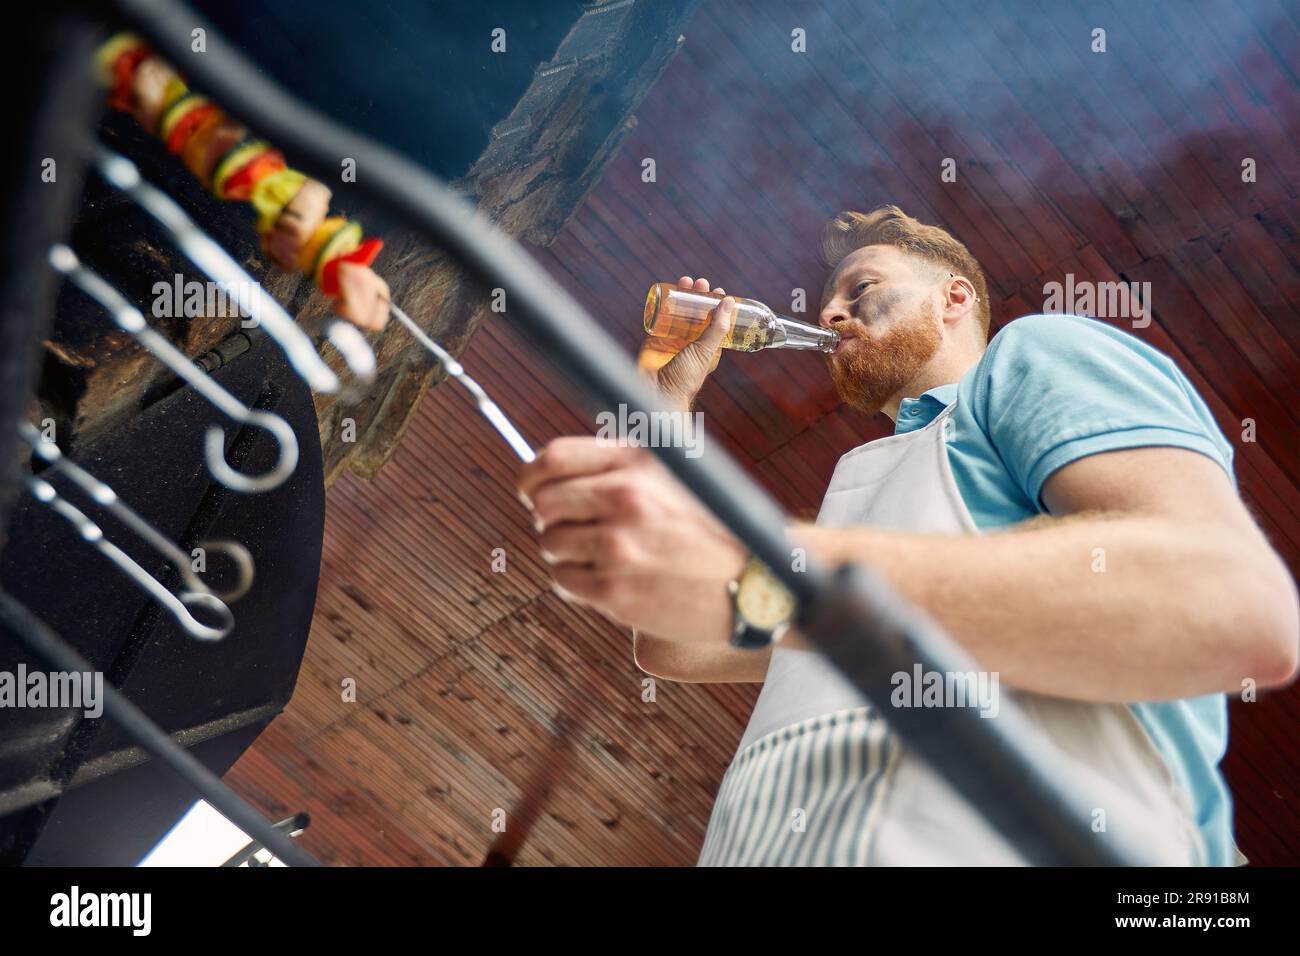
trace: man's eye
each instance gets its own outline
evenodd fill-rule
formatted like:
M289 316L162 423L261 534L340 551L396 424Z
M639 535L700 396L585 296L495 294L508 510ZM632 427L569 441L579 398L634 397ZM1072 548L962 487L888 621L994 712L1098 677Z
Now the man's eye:
M856 287L856 294L859 295L866 291L867 287L873 284L872 280L860 280Z

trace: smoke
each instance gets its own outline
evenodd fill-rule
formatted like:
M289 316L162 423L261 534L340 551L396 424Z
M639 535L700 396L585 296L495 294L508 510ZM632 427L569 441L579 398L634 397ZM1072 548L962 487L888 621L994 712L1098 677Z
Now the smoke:
M813 249L822 223L837 210L895 201L916 216L940 221L989 258L992 274L1036 273L1058 255L1075 216L1110 213L1146 256L1223 221L1244 202L1283 200L1297 132L1293 68L1286 65L1298 29L1282 7L1269 4L1224 4L1206 0L1090 4L932 0L871 4L848 0L771 5L732 0L709 0L690 23L684 48L640 111L645 134L632 139L638 156L652 155L673 174L674 201L695 206L695 221L725 230L742 224L736 205L755 207L772 231L734 236L752 269L793 268L816 290L821 269ZM1250 157L1274 176L1273 186L1243 182L1243 162ZM1072 196L1102 205L1052 209ZM1006 228L980 226L987 213L1002 220ZM1070 238L1077 247L1091 224L1084 222ZM998 250L1008 237L1024 249Z

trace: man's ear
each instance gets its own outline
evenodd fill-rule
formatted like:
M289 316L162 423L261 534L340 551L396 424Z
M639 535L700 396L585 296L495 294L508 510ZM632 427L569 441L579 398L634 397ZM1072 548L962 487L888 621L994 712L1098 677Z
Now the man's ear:
M954 321L968 311L974 316L977 308L978 296L972 283L966 277L950 272L946 272L947 283L945 290L944 317L945 322Z

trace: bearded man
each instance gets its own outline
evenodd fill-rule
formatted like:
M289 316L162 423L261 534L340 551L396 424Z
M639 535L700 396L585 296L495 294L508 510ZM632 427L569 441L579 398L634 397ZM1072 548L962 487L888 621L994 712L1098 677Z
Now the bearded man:
M1032 315L1013 320L989 342L990 310L984 271L965 246L947 232L886 205L869 213L841 212L826 226L822 252L831 271L822 296L819 324L842 334L827 367L844 402L893 419L894 434L848 451L836 467L815 524L793 523L788 539L828 564L864 562L935 619L1056 745L1072 776L1064 783L1089 799L1098 840L1116 840L1156 863L1228 866L1242 861L1233 841L1231 800L1218 766L1227 746L1226 694L1289 683L1297 673L1300 621L1295 583L1237 494L1232 451L1202 399L1171 359L1132 335L1096 320L1070 315ZM764 682L753 714L719 790L699 861L703 865L1010 864L1020 862L1011 848L889 729L888 715L869 705L798 633L778 582L649 452L570 436L553 441L520 475L519 492L536 516L540 547L560 592L634 629L634 659L646 673L678 681ZM651 374L668 400L687 411L716 362L735 307L726 296L704 334ZM680 286L709 292L709 281L683 276Z

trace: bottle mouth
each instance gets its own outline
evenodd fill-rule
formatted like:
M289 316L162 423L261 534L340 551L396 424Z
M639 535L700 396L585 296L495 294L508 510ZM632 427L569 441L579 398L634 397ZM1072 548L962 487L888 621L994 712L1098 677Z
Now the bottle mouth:
M782 344L783 348L817 351L829 354L833 352L841 341L841 334L837 331L785 316L777 316L777 321L784 334L784 340Z
M651 286L646 298L643 310L643 329L648 333L652 332L654 321L660 305L660 285L656 283Z

